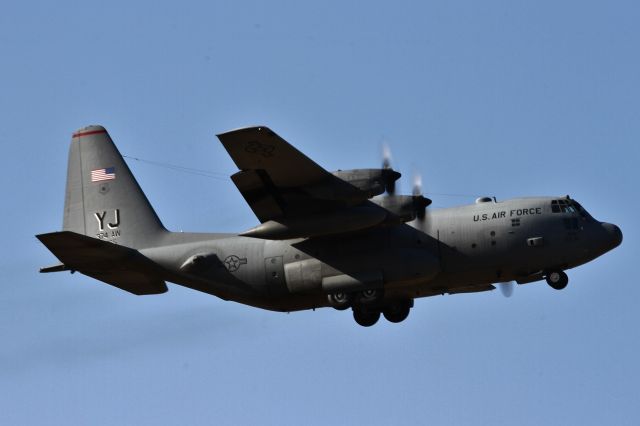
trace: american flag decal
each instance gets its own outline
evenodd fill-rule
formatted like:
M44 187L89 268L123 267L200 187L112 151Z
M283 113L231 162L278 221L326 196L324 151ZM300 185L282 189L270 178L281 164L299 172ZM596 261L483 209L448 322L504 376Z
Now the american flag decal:
M112 180L116 178L115 171L115 167L107 167L109 168L104 168L91 171L91 181L96 182L108 180Z

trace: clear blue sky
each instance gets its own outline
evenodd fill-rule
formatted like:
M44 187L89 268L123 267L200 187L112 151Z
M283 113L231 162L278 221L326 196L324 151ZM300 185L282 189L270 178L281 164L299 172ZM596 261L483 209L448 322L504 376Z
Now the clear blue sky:
M636 1L591 2L525 1L317 2L281 1L187 2L6 2L0 14L0 142L3 148L0 313L0 424L137 424L454 424L459 425L640 424L638 240L640 101L640 7ZM236 127L266 124L328 169L378 166L382 141L392 146L395 166L404 172L402 188L410 191L410 173L422 172L425 189L437 207L473 202L474 196L573 195L597 218L618 224L626 236L622 246L591 263L569 272L571 283L560 293L541 283L519 286L508 300L498 292L419 299L408 320L397 326L383 321L368 330L355 325L350 313L324 309L287 315L254 309L172 285L164 296L136 297L77 274L37 274L38 268L56 261L33 235L61 229L67 152L72 131L88 124L104 124L124 154L228 174L236 170L214 135ZM189 231L242 231L257 222L230 180L208 179L130 161L131 167L167 228Z

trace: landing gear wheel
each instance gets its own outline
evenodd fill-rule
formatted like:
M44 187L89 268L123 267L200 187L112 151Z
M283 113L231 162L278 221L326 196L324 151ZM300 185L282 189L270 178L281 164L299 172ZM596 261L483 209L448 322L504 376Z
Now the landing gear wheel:
M354 308L353 311L354 320L360 325L364 327L369 327L375 324L379 320L380 316L380 311L374 310L369 310L357 308Z
M341 292L332 293L328 294L328 300L330 305L334 308L338 310L344 310L348 309L351 305L351 301L352 297L347 293Z
M562 290L567 286L568 282L568 278L567 274L562 271L552 271L547 274L546 278L547 284L556 290Z
M410 304L405 301L397 301L390 304L383 309L383 314L386 319L390 322L394 323L398 323L404 321L408 316L410 312Z
M374 303L383 298L384 293L382 289L368 289L361 291L358 295L358 303L365 305Z

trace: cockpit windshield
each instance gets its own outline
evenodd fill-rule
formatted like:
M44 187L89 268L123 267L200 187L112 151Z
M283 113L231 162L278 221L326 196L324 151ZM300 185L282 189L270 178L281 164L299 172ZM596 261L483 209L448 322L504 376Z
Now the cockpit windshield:
M578 210L572 205L574 200L560 199L558 200L551 200L552 213L574 213Z
M581 204L574 200L572 200L572 202L575 208L577 208L577 209L579 213L583 218L592 219L594 218L581 206Z
M559 199L553 200L551 202L552 213L577 213L584 218L587 219L591 218L590 214L576 201L571 199Z

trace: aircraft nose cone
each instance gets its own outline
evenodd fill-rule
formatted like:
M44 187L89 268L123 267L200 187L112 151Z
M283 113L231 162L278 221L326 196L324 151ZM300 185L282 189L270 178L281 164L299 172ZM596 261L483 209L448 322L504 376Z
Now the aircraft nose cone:
M616 247L621 244L623 237L622 233L619 227L614 224L608 223L603 223L602 226L606 231L610 241L612 248Z

